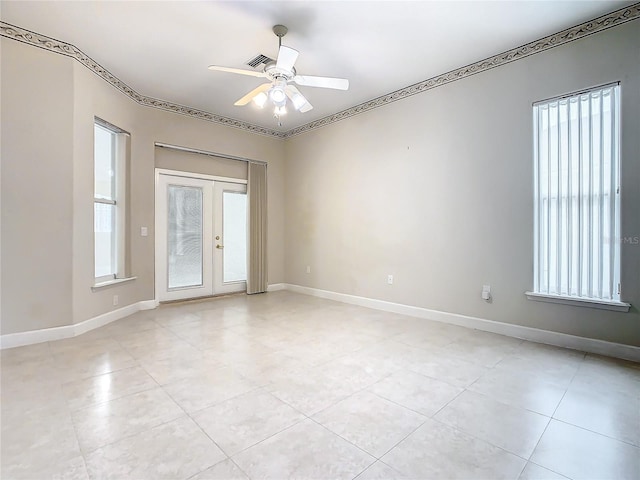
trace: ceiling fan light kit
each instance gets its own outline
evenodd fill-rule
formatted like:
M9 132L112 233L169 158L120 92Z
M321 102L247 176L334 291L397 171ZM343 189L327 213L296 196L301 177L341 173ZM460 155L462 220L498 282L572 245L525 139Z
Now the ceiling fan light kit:
M263 108L269 100L274 107L274 116L281 127L280 116L287 113L286 107L288 98L295 110L301 113L309 112L313 107L300 91L291 82L303 86L344 90L350 88L348 79L298 75L294 66L299 54L298 50L282 45L282 38L288 31L287 27L280 25L274 25L273 30L274 34L278 37L279 49L277 60L266 63L262 72L213 65L209 66L210 70L256 77L268 78L270 82L262 84L235 102L235 106L244 106L252 101L259 108Z
M269 91L269 96L274 104L278 107L285 106L287 97L285 92L286 84L286 80L280 77L276 77L274 81L272 86Z
M268 95L263 92L259 92L253 99L254 104L259 108L263 108L265 104L268 99Z

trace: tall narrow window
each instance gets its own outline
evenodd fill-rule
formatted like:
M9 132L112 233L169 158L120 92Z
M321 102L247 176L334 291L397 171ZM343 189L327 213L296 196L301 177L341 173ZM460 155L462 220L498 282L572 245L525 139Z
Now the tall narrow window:
M614 84L534 104L533 109L534 143L534 209L535 224L534 253L534 293L593 301L620 302L620 206L619 183L620 85Z
M128 134L106 123L96 119L94 126L94 267L96 283L125 277L125 254L126 178L126 143Z

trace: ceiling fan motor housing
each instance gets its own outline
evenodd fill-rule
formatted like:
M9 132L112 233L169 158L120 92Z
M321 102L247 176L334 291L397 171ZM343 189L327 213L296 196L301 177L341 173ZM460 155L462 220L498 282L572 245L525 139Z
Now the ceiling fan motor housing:
M277 68L276 61L271 61L266 64L263 70L267 77L273 81L282 78L288 81L292 80L296 76L296 71L294 67L291 68L291 70L285 70L281 68Z

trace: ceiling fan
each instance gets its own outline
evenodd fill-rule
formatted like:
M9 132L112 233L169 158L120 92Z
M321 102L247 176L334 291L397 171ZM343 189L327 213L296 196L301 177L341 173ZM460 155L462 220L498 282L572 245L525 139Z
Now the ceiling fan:
M348 79L315 76L299 75L294 67L295 62L299 54L298 50L282 45L282 38L288 31L287 27L280 25L275 25L272 30L279 40L279 50L277 60L267 62L262 72L214 65L208 66L210 70L219 71L269 79L269 82L262 84L235 102L235 106L244 106L252 101L262 109L269 99L275 107L274 116L279 120L280 116L286 113L286 105L288 97L296 110L303 113L310 111L313 107L292 82L301 86L305 86L346 90L350 87Z

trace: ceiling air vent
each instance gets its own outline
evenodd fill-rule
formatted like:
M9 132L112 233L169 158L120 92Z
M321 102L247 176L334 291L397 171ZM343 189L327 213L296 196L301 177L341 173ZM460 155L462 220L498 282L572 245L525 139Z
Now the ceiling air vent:
M247 61L246 64L247 65L253 68L256 68L263 64L267 64L269 62L273 61L272 59L262 54L259 54Z

